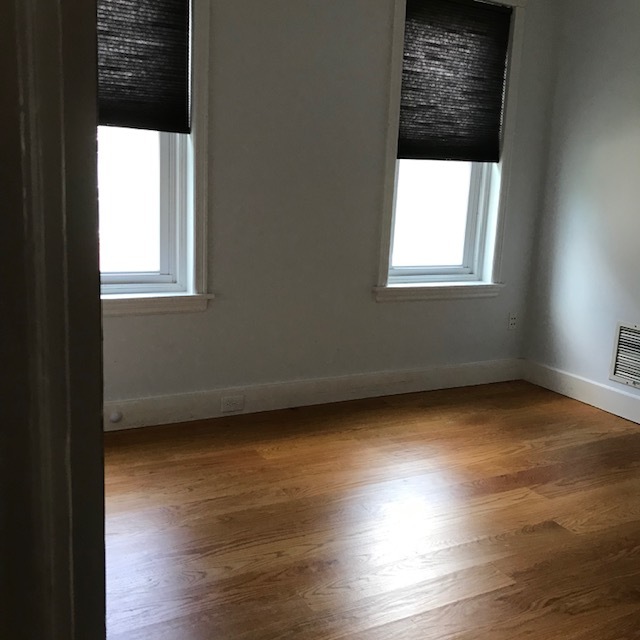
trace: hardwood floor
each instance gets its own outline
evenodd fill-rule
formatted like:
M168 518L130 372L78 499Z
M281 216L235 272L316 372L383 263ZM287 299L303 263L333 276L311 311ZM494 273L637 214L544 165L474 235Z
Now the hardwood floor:
M108 640L419 640L462 639L626 640L640 636L640 426L531 385L519 382L359 401L110 434L106 436Z

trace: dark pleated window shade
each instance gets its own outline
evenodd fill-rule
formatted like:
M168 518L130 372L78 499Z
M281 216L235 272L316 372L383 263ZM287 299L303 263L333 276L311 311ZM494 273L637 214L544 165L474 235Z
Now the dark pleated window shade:
M190 0L98 0L97 26L98 32L98 82L99 124L183 133L190 132L190 91L189 53L190 33Z
M471 0L407 0L398 154L398 158L457 160L495 163L499 158L507 56L512 8Z

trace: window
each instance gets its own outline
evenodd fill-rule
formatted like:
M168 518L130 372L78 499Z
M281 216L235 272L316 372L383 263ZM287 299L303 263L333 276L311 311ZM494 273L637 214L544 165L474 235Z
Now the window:
M98 130L98 170L101 279L104 292L137 293L187 291L188 285L186 277L188 208L189 204L186 186L188 139L184 134L163 133L156 131L100 126Z
M483 248L481 240L484 233L486 218L485 214L488 191L487 186L487 170L482 163L403 159L398 161L398 172L389 279L395 282L412 282L466 280L476 279L480 270Z
M496 287L480 288L476 285L490 285L496 282L495 254L500 226L500 193L505 154L505 102L507 75L512 82L514 73L507 63L512 31L512 6L519 6L522 0L497 0L496 4L473 0L407 0L398 2L396 37L403 45L396 44L394 66L399 72L391 98L390 117L398 121L397 138L389 140L388 177L380 286L376 288L378 299L408 298L407 288L413 286L423 289L416 297L441 297L445 286L453 291L444 297L496 294ZM401 295L388 293L394 286L405 290Z
M98 188L101 278L104 308L108 314L145 313L203 308L203 300L187 302L185 298L205 298L205 233L206 211L203 198L206 181L206 123L205 110L208 27L208 2L183 0L98 0L98 73L99 83Z

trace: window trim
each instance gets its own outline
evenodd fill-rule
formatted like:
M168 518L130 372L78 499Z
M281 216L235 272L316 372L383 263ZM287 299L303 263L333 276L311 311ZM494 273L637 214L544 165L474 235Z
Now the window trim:
M205 310L213 295L207 293L208 201L209 166L208 161L210 41L210 28L211 10L209 0L193 0L191 60L191 74L195 80L192 84L192 120L191 135L178 135L176 154L184 154L186 171L177 173L178 182L174 188L175 197L186 204L186 214L177 217L176 224L171 230L175 235L177 245L186 259L178 260L175 272L175 282L149 282L143 286L139 283L120 283L117 289L108 285L102 291L103 316L200 311ZM193 303L188 302L188 298L193 298Z
M481 279L482 260L484 253L484 233L486 226L490 172L490 168L483 163L472 162L467 207L463 259L461 265L452 265L393 267L391 263L395 234L397 187L398 179L396 174L396 186L392 219L389 276L388 283L408 283L472 281ZM396 161L396 172L399 172L401 159Z
M187 146L185 134L159 132L160 166L160 270L153 272L100 272L102 294L121 294L175 292L187 292L185 269L187 264L186 246L189 210L189 201L186 185L189 178L187 162Z
M171 282L180 282L177 271L182 264L184 249L180 236L176 228L187 214L187 208L186 193L180 187L187 171L186 158L180 138L180 134L172 134L160 132L160 223L161 227L160 236L160 276L169 277Z
M397 181L397 154L404 40L406 0L396 0L393 17L389 72L389 99L387 115L385 173L382 200L383 208L381 218L379 271L374 293L374 299L426 299L443 296L443 290L450 286L452 294L445 297L478 297L478 285L490 287L493 295L501 288L496 286L504 283L502 254L506 221L506 210L513 153L519 78L524 30L524 13L527 0L492 0L493 4L498 4L514 7L508 52L507 75L507 89L505 97L502 154L500 163L487 165L494 168L487 177L487 183L496 188L496 176L499 176L499 194L485 193L486 209L484 224L495 227L495 233L485 233L482 239L478 233L477 241L483 242L483 249L478 256L477 273L481 276L471 283L467 280L468 287L460 287L466 282L462 275L448 282L436 277L428 281L414 277L410 282L402 282L390 277L395 202ZM402 295L384 296L381 290L402 288ZM426 292L430 287L437 287L437 296ZM409 288L417 289L415 296L408 296ZM422 298L419 294L421 289L424 293Z

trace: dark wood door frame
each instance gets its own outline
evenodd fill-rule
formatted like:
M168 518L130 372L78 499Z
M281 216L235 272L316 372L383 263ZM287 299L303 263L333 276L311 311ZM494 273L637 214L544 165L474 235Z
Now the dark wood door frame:
M102 439L102 374L96 192L96 121L95 0L9 0L0 6L0 119L0 151L2 210L0 259L3 284L1 347L2 373L2 429L0 437L0 536L3 558L0 574L0 637L35 640L104 639L104 529Z

